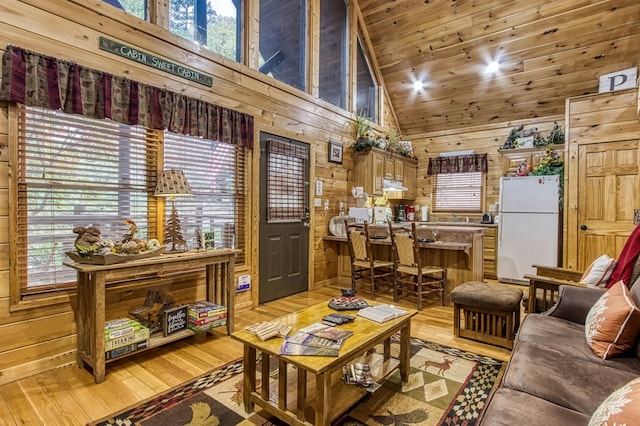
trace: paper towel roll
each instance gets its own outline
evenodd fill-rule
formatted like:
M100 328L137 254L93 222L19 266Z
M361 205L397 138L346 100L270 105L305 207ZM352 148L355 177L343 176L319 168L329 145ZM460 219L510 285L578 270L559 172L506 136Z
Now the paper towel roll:
M427 222L428 220L428 206L426 205L422 205L421 208L420 213L421 211L421 221L423 222Z

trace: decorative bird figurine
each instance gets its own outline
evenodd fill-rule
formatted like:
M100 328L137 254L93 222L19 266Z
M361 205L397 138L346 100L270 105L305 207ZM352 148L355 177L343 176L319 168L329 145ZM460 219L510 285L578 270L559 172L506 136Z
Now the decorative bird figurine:
M429 418L429 414L426 410L419 408L407 413L397 414L392 413L390 410L386 409L386 411L390 414L386 416L369 416L374 420L379 423L383 425L406 426L420 424L424 422Z
M191 404L190 407L192 411L192 420L183 426L218 426L220 422L216 416L210 416L211 408L208 403L202 401L198 401Z

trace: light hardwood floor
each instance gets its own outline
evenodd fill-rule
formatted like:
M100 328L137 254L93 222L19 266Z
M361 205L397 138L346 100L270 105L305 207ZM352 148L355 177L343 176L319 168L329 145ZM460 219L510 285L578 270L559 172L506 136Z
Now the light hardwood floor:
M220 327L211 335L199 335L114 362L107 365L106 381L96 386L90 373L72 365L0 386L0 425L83 425L144 400L242 356L242 345L225 335L224 327ZM453 308L430 304L412 320L411 336L507 361L510 355L510 350L455 337L452 331ZM257 322L269 320L310 305L325 301L340 294L339 287L329 287L314 291L301 293L236 314L236 330ZM377 297L376 301L383 303L393 303L390 293ZM412 302L400 301L397 306L413 307Z

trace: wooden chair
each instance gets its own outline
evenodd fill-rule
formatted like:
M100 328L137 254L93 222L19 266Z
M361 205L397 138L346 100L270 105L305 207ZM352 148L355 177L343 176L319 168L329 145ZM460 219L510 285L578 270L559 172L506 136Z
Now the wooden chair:
M394 232L390 223L389 225L391 238L396 261L395 273L394 301L398 300L399 293L406 291L407 295L416 297L417 301L417 309L422 310L424 297L432 293L440 293L441 301L443 306L447 304L446 299L446 269L435 266L423 266L420 254L420 249L419 244L421 239L416 228L415 223L412 223L411 232Z
M395 262L393 261L375 259L372 248L370 231L368 223L365 221L363 230L346 224L345 223L351 263L351 268L352 288L356 289L357 285L363 285L369 287L371 298L375 300L375 293L376 289L379 285L387 282L393 285L393 281L395 274Z

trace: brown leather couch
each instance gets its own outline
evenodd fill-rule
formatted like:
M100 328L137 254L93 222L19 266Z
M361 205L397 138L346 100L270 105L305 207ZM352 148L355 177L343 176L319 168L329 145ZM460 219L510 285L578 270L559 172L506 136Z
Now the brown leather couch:
M560 286L559 302L544 314L527 314L520 328L514 344L512 355L501 383L489 402L479 424L488 426L503 425L587 425L593 412L611 393L632 379L640 376L640 348L637 341L634 348L623 356L605 360L600 359L590 348L585 337L584 322L590 308L603 293L601 289L586 288L571 286ZM634 300L640 307L640 284L636 281L631 289Z

